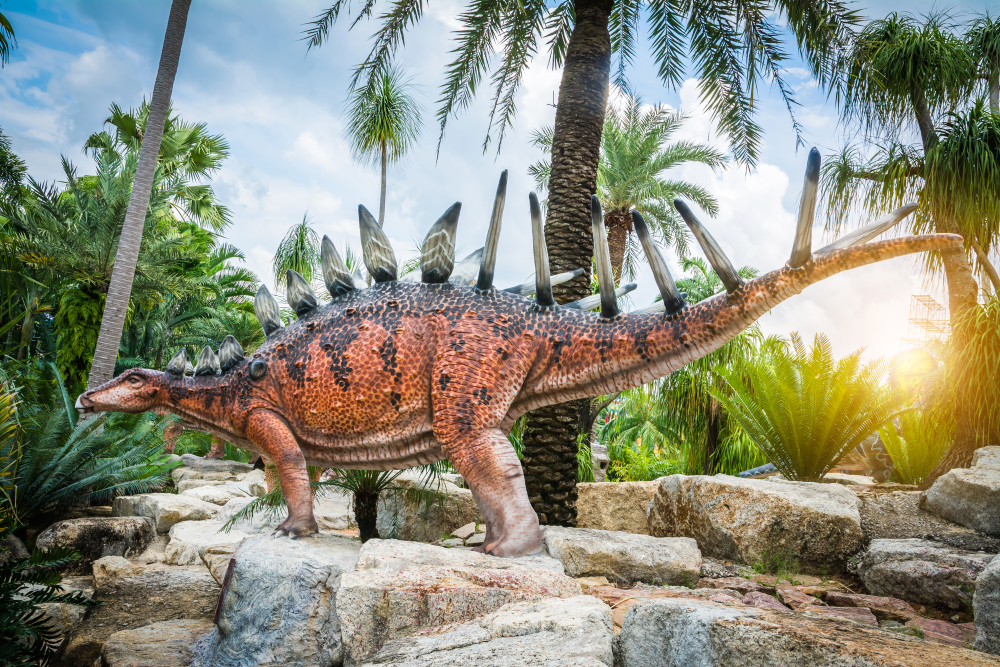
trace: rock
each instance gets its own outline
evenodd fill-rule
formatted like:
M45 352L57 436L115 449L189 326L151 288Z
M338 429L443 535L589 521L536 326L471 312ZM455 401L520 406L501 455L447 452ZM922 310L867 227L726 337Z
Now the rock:
M974 453L972 468L964 469L959 468L953 469L938 478L924 494L921 503L922 508L951 521L995 537L1000 537L1000 451L1000 447L982 447Z
M385 494L380 498L376 525L380 538L432 543L439 541L443 536L453 534L454 530L471 522L485 523L474 500L470 490L460 488L442 479L439 483L426 487L418 472L406 472L399 476L393 484L400 490ZM423 498L414 497L413 491L423 492Z
M112 580L140 572L142 572L141 567L134 565L131 561L119 556L107 556L93 562L92 567L93 578L95 586L99 587L103 587Z
M314 499L314 515L321 532L329 532L348 529L355 525L350 503L350 497L334 491L328 491ZM234 525L233 529L249 533L270 532L287 517L287 509L282 507L273 512L263 511L258 512L249 520L241 520ZM226 503L216 518L224 525L248 504L255 499L251 497L244 496L233 498Z
M726 577L722 578L701 578L696 585L697 589L707 588L718 589L729 589L739 591L741 595L751 592L761 592L770 595L774 594L776 591L775 587L763 585L756 581L740 577Z
M614 582L628 584L639 582L658 585L693 585L700 578L701 554L694 540L689 538L659 538L616 531L544 526L545 545L549 555L562 563L567 574L572 577L591 576L605 576Z
M742 596L742 603L749 606L754 607L769 608L787 611L787 607L774 597L761 592L749 592Z
M469 538L477 532L476 527L476 523L473 522L456 529L451 534L455 537L464 540Z
M193 470L204 472L215 472L244 473L252 471L254 469L252 465L235 461L216 459L209 459L190 454L182 454L181 459L182 465Z
M182 619L156 622L137 629L119 631L109 636L102 649L102 667L188 667L191 663L193 647L198 639L214 628L210 619Z
M921 491L898 492L866 492L859 495L862 529L867 541L879 539L930 539L941 542L958 549L994 553L1000 552L1000 538L987 536L969 528L947 520L920 508Z
M817 605L813 605L799 610L801 611L839 618L856 622L875 627L879 626L878 621L870 609L858 607L853 608L845 607L834 607Z
M978 577L973 601L973 607L977 632L975 643L976 650L1000 656L1000 557L996 557Z
M246 539L235 554L231 580L223 601L217 627L198 652L194 664L215 667L234 667L248 665L288 665L324 667L342 661L341 633L337 617L340 605L339 587L344 573L352 571L358 558L360 543L340 536L315 535L307 538L292 539L257 536Z
M753 569L748 566L727 561L720 561L703 555L702 562L701 577L710 579L734 577L746 578L751 577L755 574Z
M618 639L617 664L626 667L662 666L667 667L766 667L801 665L813 667L881 667L891 665L911 667L982 667L1000 664L993 658L984 654L927 642L893 632L811 612L782 612L775 610L723 605L705 601L678 599L642 600L629 611Z
M476 533L465 541L466 546L474 547L483 545L485 541L485 533Z
M201 555L202 560L215 580L220 586L223 584L228 565L238 546L238 545L227 544L207 547Z
M80 553L82 558L72 562L66 569L67 573L90 574L93 562L105 556L118 556L129 557L137 555L142 552L155 535L154 524L151 519L140 517L100 517L72 519L56 522L40 534L36 541L37 548L44 550L59 547L72 549Z
M198 478L192 479L184 479L176 484L177 490L179 494L184 494L189 491L205 487L217 486L225 484L229 481L235 481L235 476L232 476L232 480L206 480Z
M954 609L962 609L971 605L977 579L994 555L959 550L926 540L907 539L903 540L875 540L850 568L861 578L869 593L877 596L894 597L910 602Z
M801 611L810 609L817 606L825 606L826 603L813 596L799 590L793 586L779 586L776 591L779 599L785 605L796 611Z
M840 473L828 473L820 480L825 483L835 483L847 486L872 486L878 483L874 478L861 475L855 475Z
M916 610L908 603L897 598L836 592L828 592L825 597L827 604L838 607L849 607L868 608L880 622L887 621L893 621L904 623L919 616Z
M590 444L593 471L595 483L603 483L607 482L607 473L610 463L610 458L606 446L595 441Z
M508 603L537 600L552 597L573 597L581 594L580 585L574 580L545 568L459 549L449 549L420 543L373 539L362 546L356 570L342 575L336 606L345 648L345 664L349 667L360 664L378 652L387 641L412 635L419 629L464 622L493 612Z
M244 473L237 475L239 481L247 483L250 495L257 497L267 494L266 486L266 482L263 470L255 470L248 473Z
M658 481L645 482L618 482L612 483L602 482L577 484L577 528L584 528L617 531L639 534L649 534L647 523L647 508L657 490Z
M485 617L459 625L425 630L412 637L390 641L365 665L420 665L424 667L469 665L494 666L556 667L613 665L614 636L610 611L606 605L588 595L507 604Z
M233 498L252 498L250 491L250 484L246 482L225 482L219 484L199 487L181 492L181 496L194 498L217 505L225 506Z
M857 496L842 485L763 479L743 479L719 474L712 477L673 475L660 479L654 498L651 502L648 523L650 534L656 536L682 536L695 538L702 553L712 557L754 563L770 558L785 557L794 559L804 566L843 569L848 559L862 549L863 542Z
M718 599L725 602L733 603L743 606L741 593L731 589L689 589L685 587L648 587L628 589L622 589L611 586L592 586L586 588L586 593L601 600L612 609L612 618L616 629L620 629L629 610L636 604L643 600L667 598L672 599L684 599L703 600Z
M202 555L208 547L236 544L252 534L240 530L234 529L227 532L222 531L223 522L216 520L188 521L174 525L170 530L170 541L167 546L165 554L167 563L177 565L190 565L202 563Z
M926 640L962 648L972 648L975 640L976 630L939 620L918 617L908 621L905 625L920 631Z
M82 621L88 608L82 606L64 603L42 603L35 606L44 613L50 627L58 637L64 637L68 634ZM64 576L60 584L63 592L67 593L78 591L88 598L94 598L94 578L87 576Z
M467 488L464 478L458 473L441 473L441 479L454 485L460 488Z
M116 497L113 502L113 513L115 517L132 516L153 518L156 532L161 533L168 533L175 524L186 521L199 521L211 519L217 516L220 510L218 506L197 499L169 493L155 493L133 496L124 496Z
M222 472L212 472L200 471L190 468L180 467L174 469L170 475L179 489L184 482L201 482L207 484L217 482L237 481L242 476L250 473ZM189 488L196 488L192 486Z
M101 648L109 636L117 631L137 628L159 621L185 619L212 619L220 588L201 563L194 567L175 567L160 565L139 567L123 576L108 579L95 589L94 599L105 602L103 606L90 609L84 619L67 637L65 650L57 664L64 667L90 666L101 657Z
M29 557L30 553L20 539L14 535L9 535L0 542L0 564L4 563L11 559L18 560L24 559Z

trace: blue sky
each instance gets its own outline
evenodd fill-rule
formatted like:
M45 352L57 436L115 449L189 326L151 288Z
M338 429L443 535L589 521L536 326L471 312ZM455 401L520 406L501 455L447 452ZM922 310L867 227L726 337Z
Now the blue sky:
M231 142L231 157L213 180L218 195L234 212L227 238L247 253L247 265L271 285L270 256L288 227L308 213L318 231L337 242L358 244L356 208L359 203L378 210L379 174L352 163L343 135L345 102L351 67L367 54L370 23L349 32L345 24L335 27L328 44L307 54L301 35L302 27L331 1L193 0L174 91L174 109L190 121L204 122ZM93 168L81 148L87 136L101 128L111 103L135 107L152 89L170 1L0 0L0 6L15 27L19 46L0 75L0 125L37 180L61 180L60 154L66 155L84 174ZM527 74L518 99L518 116L500 151L482 149L489 109L488 93L448 126L439 157L435 159L438 134L433 112L462 1L428 2L423 23L409 35L400 61L421 87L425 126L421 140L404 165L391 172L385 228L400 256L412 254L414 243L453 201L464 203L458 232L460 249L469 252L482 244L499 172L509 168L510 176L497 282L505 286L523 281L532 271L526 198L533 185L526 168L541 155L527 143L532 130L553 122L552 98L561 78L540 56ZM773 93L761 105L760 120L766 131L760 163L752 173L736 166L715 174L703 167L686 167L668 175L704 184L720 201L720 216L704 220L736 265L750 265L764 271L783 266L790 248L806 150L798 149L784 103ZM761 319L766 333L828 333L839 355L867 345L869 356L893 355L906 335L910 294L930 293L942 297L938 287L924 283L911 260L900 259L845 274L810 289ZM648 103L665 103L690 113L682 137L727 146L698 102L695 80L688 80L678 92L662 87L649 60L642 58L630 72L631 87ZM841 145L836 110L797 62L789 62L789 78L802 105L796 112L808 143L825 153ZM925 12L934 6L928 0L882 1L858 5L867 18L879 18L891 11ZM645 306L656 294L650 273L642 272L634 303ZM988 2L949 4L959 16L987 10Z

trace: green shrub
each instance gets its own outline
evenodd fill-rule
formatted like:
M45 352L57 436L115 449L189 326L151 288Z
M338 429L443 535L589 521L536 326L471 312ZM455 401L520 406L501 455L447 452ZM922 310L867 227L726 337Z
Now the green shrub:
M887 424L879 430L882 441L891 457L894 465L894 473L901 482L908 484L921 484L927 476L943 458L954 441L955 427L954 420L945 419L931 411L915 409L909 409L898 414L895 420Z

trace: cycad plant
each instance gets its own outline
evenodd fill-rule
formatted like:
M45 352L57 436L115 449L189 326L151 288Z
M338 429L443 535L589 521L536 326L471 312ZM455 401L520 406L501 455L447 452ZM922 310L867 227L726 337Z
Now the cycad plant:
M881 386L887 367L882 361L862 363L860 349L840 360L835 360L829 339L824 334L817 334L812 348L808 350L798 334L792 334L790 347L780 340L770 339L757 354L742 361L743 368L719 369L732 392L713 389L711 393L748 434L768 458L789 480L818 481L848 452L888 422L899 408L902 396Z
M893 475L904 484L920 484L946 454L954 440L955 423L932 411L913 408L899 413L896 418L879 429L879 434L893 462Z

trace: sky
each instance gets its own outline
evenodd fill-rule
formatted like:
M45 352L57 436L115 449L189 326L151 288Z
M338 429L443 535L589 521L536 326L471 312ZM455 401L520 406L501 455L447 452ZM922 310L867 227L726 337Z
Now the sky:
M290 226L308 216L319 234L328 234L336 244L359 246L357 204L378 210L379 173L353 162L344 131L351 68L367 55L373 23L337 24L325 46L308 52L302 38L304 25L332 1L193 0L173 94L174 110L189 121L202 122L228 140L232 155L211 181L219 199L232 210L233 223L224 236L246 253L246 265L273 288L272 253ZM517 116L498 153L494 145L484 152L490 96L485 89L471 107L449 122L438 154L436 103L463 2L447 0L426 3L424 21L408 34L399 61L419 88L424 124L420 140L403 164L390 171L385 228L400 259L414 255L415 243L455 200L463 203L458 235L460 257L483 245L499 174L510 171L496 282L501 288L522 282L533 273L527 195L534 187L526 169L543 155L529 141L532 130L552 124L561 72L550 70L544 53L535 59L518 94ZM152 92L170 0L0 0L0 9L13 24L19 45L0 74L0 126L37 181L62 181L61 154L85 173L93 173L93 162L81 149L88 135L101 130L111 103L134 108ZM700 184L716 197L721 208L717 217L699 216L735 264L767 271L783 266L790 253L808 146L829 154L845 142L835 105L794 58L785 72L801 105L796 111L806 146L797 148L788 112L774 90L760 102L759 122L766 129L759 164L751 172L736 164L716 173L704 166L683 166L664 175ZM864 346L866 358L894 355L907 334L911 294L930 294L945 304L941 286L926 283L913 259L901 258L842 274L813 287L765 315L759 322L766 334L827 334L841 357ZM690 116L676 136L728 148L698 99L697 81L689 79L676 91L663 86L650 59L641 57L628 74L632 89L648 104L667 104ZM929 0L880 0L856 5L867 19L880 18L892 11L927 12L935 7ZM657 294L650 270L643 266L630 305L642 308ZM958 16L969 16L992 7L985 1L948 4ZM814 247L829 242L817 217ZM681 272L672 251L664 251L676 277Z

